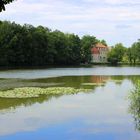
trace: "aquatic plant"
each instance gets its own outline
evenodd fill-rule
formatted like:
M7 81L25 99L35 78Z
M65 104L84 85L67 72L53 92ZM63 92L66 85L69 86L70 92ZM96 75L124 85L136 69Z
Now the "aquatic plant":
M130 112L133 116L135 121L136 127L136 129L140 131L140 81L139 79L136 83L134 88L131 92L130 97L129 95L130 102L130 106L129 110Z
M104 83L83 83L80 85L91 86L102 86L106 84Z
M69 94L73 94L81 92L87 92L90 90L86 89L77 89L70 87L53 87L45 88L29 87L24 87L22 88L17 88L5 91L0 91L0 97L3 98L26 98L39 97L41 95L58 95Z
M123 81L123 80L111 79L108 81L113 82L117 84L121 84Z

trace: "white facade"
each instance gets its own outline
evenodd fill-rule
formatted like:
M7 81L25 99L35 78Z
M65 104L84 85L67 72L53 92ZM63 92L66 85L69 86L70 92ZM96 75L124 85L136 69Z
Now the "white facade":
M92 53L92 58L91 62L94 63L107 63L107 55L109 50L108 47L103 45L104 44L99 43L97 44L93 47L91 51Z

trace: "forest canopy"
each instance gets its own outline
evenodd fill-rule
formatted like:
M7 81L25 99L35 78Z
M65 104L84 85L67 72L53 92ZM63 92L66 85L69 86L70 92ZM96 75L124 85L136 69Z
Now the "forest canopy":
M99 40L94 36L88 35L84 35L82 38L77 35L72 33L64 33L58 30L52 30L46 27L40 26L35 27L31 25L27 24L21 25L14 22L4 21L0 21L0 66L16 67L18 66L22 67L31 66L36 66L59 65L75 65L91 63L92 56L91 52L91 48L95 46L99 42L107 46L106 40ZM122 43L118 43L111 48L108 54L108 62L112 64L125 63L140 63L140 40L136 41L138 42L133 43L130 48L126 48Z
M63 64L65 65L80 64L82 60L84 62L89 61L90 54L89 54L91 47L91 45L96 43L98 40L93 36L86 35L81 38L77 35L69 33L64 33L58 30L56 30L52 31L52 30L46 27L41 26L35 27L31 25L27 24L25 24L22 26L13 22L13 23L6 21L1 21L0 24L0 66L45 66L49 64L54 65L59 64L57 65Z

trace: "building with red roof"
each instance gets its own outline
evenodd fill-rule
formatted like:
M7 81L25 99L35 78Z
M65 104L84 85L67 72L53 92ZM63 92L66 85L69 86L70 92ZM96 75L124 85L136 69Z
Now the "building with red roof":
M94 44L91 50L92 57L91 62L94 63L107 63L107 55L109 51L109 47L104 45L101 43L97 43L95 46Z

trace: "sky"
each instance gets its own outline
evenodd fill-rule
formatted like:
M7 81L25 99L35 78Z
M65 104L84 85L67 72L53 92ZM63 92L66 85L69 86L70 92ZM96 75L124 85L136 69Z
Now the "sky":
M25 23L34 25L35 26L42 25L54 30L55 29L68 33L73 33L77 34L81 37L87 34L92 35L100 39L105 39L110 46L114 45L121 42L127 47L129 47L136 41L140 38L140 0L16 0L16 1L6 6L6 11L0 13L0 20L16 21L16 23L23 24Z

